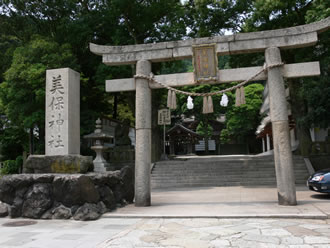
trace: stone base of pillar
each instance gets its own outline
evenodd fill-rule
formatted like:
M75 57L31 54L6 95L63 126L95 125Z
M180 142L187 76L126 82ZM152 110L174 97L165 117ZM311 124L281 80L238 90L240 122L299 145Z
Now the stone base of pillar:
M295 180L292 155L290 143L289 130L288 121L278 121L272 123L272 128L274 133L278 135L273 136L274 146L274 154L276 174L278 193L278 201L279 205L297 205L296 197Z
M93 165L93 159L91 156L73 155L59 155L55 156L37 155L30 155L27 160L23 167L23 173L86 173Z
M103 155L103 151L107 149L107 148L101 145L96 145L98 146L93 146L90 148L96 152L96 156L93 162L94 168L94 172L96 172L100 173L112 170L114 170L114 168L111 168L109 163L104 159Z
M113 168L109 163L97 162L93 162L94 168L94 170L93 171L97 173L103 173L108 171L112 171L114 170L114 166Z
M151 158L150 153L151 149L151 129L137 129L136 132L136 140L139 141L139 145L136 146L135 174L135 206L140 207L145 207L151 205L151 187L150 182Z

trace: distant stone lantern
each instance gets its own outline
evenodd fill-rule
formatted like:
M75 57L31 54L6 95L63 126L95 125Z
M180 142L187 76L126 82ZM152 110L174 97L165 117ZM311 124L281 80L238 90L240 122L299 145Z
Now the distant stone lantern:
M91 149L95 151L96 152L96 156L93 162L94 166L94 172L100 172L100 173L112 170L110 166L110 163L107 162L103 156L103 152L108 149L108 147L104 145L107 141L111 141L114 137L112 135L105 133L102 129L102 122L99 117L96 121L96 127L95 132L84 136L85 139L89 139L92 140L92 144Z

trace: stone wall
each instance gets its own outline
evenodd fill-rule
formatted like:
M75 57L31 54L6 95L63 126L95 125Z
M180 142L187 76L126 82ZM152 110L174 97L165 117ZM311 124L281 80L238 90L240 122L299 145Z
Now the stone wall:
M0 179L0 217L9 216L12 218L23 217L37 219L67 219L72 218L76 220L94 220L99 218L102 214L132 202L134 197L134 177L132 169L127 166L118 171L108 172L100 174L96 173L80 174L21 174L5 176Z

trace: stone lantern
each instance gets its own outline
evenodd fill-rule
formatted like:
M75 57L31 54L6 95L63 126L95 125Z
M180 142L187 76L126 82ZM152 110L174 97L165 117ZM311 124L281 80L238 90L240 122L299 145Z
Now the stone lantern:
M102 122L99 117L96 121L96 127L95 132L84 136L85 139L91 139L93 144L90 148L96 152L96 156L93 162L94 166L94 172L98 172L100 173L112 170L111 166L110 168L110 163L107 162L103 156L103 152L108 149L108 147L104 145L107 141L111 141L114 137L112 135L105 133L102 129Z

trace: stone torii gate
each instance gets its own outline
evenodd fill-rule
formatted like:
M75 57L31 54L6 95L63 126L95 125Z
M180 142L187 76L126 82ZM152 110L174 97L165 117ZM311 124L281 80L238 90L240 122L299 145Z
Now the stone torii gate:
M258 32L237 34L226 36L222 36L149 44L118 46L103 46L90 43L90 52L102 56L103 63L110 66L119 65L136 64L136 74L149 76L152 70L152 63L192 58L193 54L192 46L196 45L215 44L217 55L226 55L256 52L264 52L268 70L258 75L254 80L267 80L269 88L270 113L273 131L274 152L278 197L278 204L283 205L297 205L292 156L289 134L287 105L283 78L293 78L320 75L319 62L288 64L284 65L280 68L270 66L282 63L280 50L305 47L315 45L318 40L318 34L330 28L330 17L321 21L305 25L282 29ZM126 78L124 79L106 80L106 92L136 91L136 149L135 172L135 206L150 206L151 202L150 176L151 154L151 99L152 89L164 87L148 79L140 78ZM263 67L249 67L236 69L218 70L217 82L207 82L210 83L241 82L256 74ZM177 74L159 75L154 77L156 81L168 86L176 87L194 84L194 73L181 73Z

